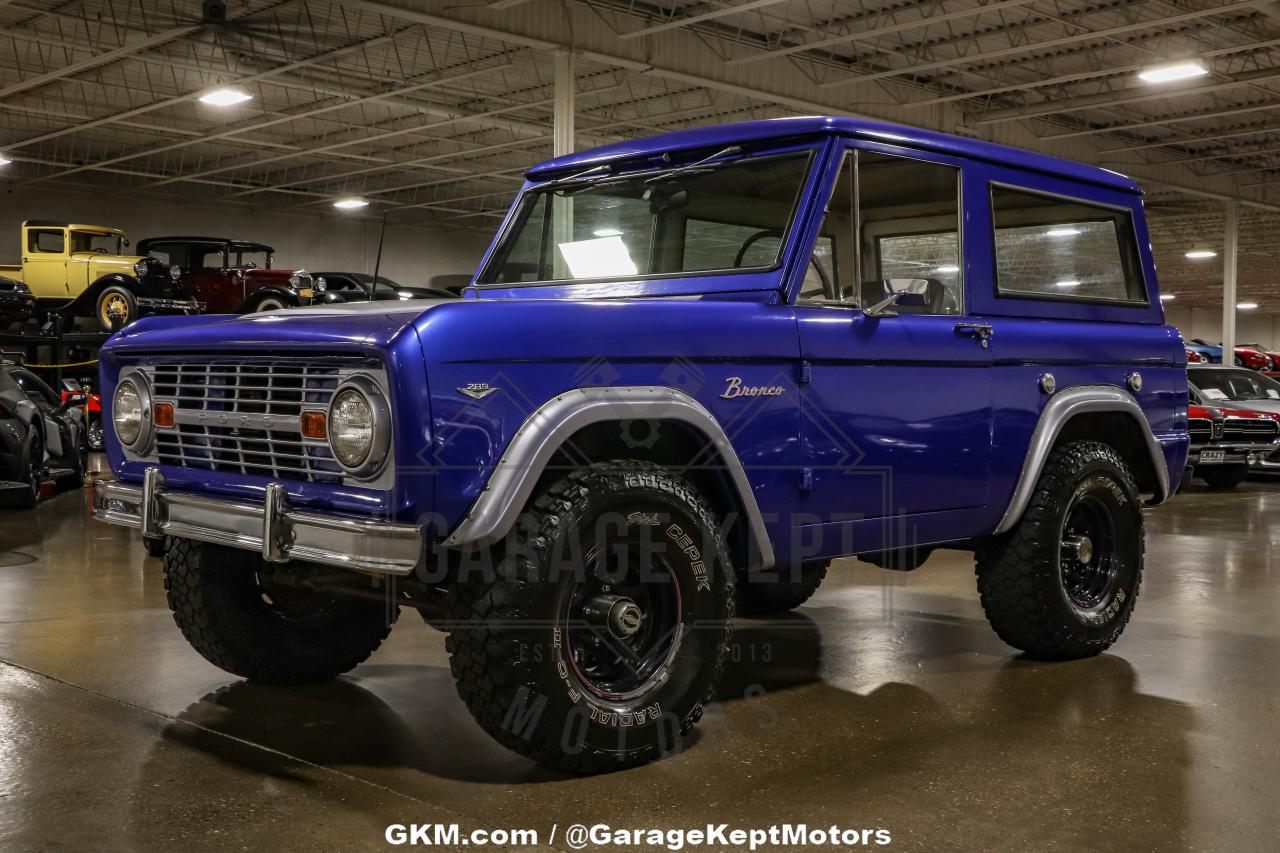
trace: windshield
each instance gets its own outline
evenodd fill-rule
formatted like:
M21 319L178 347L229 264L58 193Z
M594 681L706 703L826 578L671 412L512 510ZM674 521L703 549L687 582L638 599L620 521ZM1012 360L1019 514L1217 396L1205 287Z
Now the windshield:
M525 193L517 216L478 281L479 285L633 278L694 272L766 269L776 265L810 159L808 150L704 166L676 167L664 173L650 173L535 190Z
M1280 384L1274 380L1250 370L1195 369L1191 368L1188 372L1190 381L1198 390L1204 402L1209 403L1228 401L1240 402L1266 400L1280 401Z
M88 252L111 255L123 255L123 238L117 235L100 233L72 231L72 246L71 250L73 253Z

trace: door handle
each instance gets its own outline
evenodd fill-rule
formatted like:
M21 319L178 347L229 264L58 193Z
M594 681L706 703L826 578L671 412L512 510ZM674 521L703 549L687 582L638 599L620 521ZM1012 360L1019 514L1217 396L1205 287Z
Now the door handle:
M989 340L995 332L990 324L980 323L961 322L956 324L955 331L959 334L972 336L976 336L979 340L981 346L985 348L989 347Z

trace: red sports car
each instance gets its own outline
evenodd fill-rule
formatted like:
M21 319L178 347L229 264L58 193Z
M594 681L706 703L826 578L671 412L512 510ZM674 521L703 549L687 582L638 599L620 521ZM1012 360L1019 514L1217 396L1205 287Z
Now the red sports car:
M1208 359L1204 355L1197 351L1187 347L1186 352L1187 360L1188 364L1193 364L1208 363Z
M84 429L85 442L90 450L99 451L103 449L102 405L101 394L88 388L87 383L83 385L75 380L68 379L63 380L62 399L64 403L72 396L84 393L87 401L84 406L85 431Z

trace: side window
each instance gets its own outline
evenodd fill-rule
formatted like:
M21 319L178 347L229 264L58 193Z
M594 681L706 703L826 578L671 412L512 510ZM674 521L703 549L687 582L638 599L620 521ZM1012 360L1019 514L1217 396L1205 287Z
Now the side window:
M871 152L858 152L859 250L863 281L862 296L864 306L875 303L893 292L885 282L904 279L921 281L926 304L920 307L899 306L900 313L957 314L962 311L961 250L959 227L960 173L954 167Z
M953 167L868 151L851 151L845 157L824 217L800 294L802 300L835 301L867 306L884 299L906 279L919 283L911 289L925 293L925 306L900 306L900 313L957 314L962 311L961 245L959 227L960 173Z
M1000 295L1027 296L1065 300L1147 302L1147 298L1130 211L995 186L991 190L995 239L997 286Z
M65 251L65 235L63 230L28 230L28 251L35 253L55 253L60 254Z
M225 265L225 255L222 249L194 249L194 255L198 268L205 270L213 270L220 271L224 269Z

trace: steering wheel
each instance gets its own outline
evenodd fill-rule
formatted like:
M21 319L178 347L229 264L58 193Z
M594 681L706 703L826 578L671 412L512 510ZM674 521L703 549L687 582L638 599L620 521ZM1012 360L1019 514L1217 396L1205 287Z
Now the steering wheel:
M734 258L734 268L740 268L746 254L753 245L761 239L767 237L774 237L781 239L781 232L773 229L764 229L748 237L740 247ZM815 253L811 253L809 262L813 267L822 284L824 293L832 293L832 283L828 274L819 261Z

